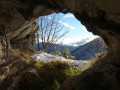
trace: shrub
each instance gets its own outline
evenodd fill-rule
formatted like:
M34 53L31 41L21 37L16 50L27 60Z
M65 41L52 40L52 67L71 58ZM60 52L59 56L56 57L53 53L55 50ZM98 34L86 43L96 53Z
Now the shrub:
M39 60L34 60L30 59L28 60L29 64L34 66L37 65L38 61Z
M54 54L60 56L61 56L61 54L60 50L55 50Z
M61 85L64 81L65 80L69 77L73 75L81 72L80 69L76 69L71 66L68 62L63 62L65 61L56 60L58 61L51 61L47 63L38 63L41 64L36 66L37 63L38 65L37 61L35 64L34 62L34 65L38 73L38 76L35 75L31 73L30 75L30 73L26 73L21 80L17 88L15 89L18 90L59 90L59 89Z
M75 57L76 56L71 56L71 54L68 48L66 48L63 52L63 57L65 57L67 59L74 59Z
M61 54L60 50L54 50L56 51L50 53L53 55L56 55L61 56Z

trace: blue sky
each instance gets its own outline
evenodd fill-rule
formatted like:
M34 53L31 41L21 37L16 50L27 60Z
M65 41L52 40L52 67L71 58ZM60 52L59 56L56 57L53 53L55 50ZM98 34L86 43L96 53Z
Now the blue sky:
M68 33L67 34L64 38L65 39L61 39L63 43L63 44L74 45L70 43L72 43L79 42L85 40L85 42L88 42L96 38L98 36L95 36L90 32L87 31L85 27L86 26L84 26L79 22L81 21L79 21L75 18L73 14L70 13L66 14L65 14L60 13L56 15L59 15L60 19L59 23L60 23L65 26L63 27L70 32Z
M64 44L68 44L81 41L84 39L85 40L86 38L87 42L88 42L92 40L98 36L93 35L92 33L87 31L85 27L85 26L82 25L81 22L76 19L73 14L70 13L66 14L59 13L58 15L61 17L60 21L63 21L65 24L64 25L67 30L69 30L69 33L63 38L65 38L63 42Z

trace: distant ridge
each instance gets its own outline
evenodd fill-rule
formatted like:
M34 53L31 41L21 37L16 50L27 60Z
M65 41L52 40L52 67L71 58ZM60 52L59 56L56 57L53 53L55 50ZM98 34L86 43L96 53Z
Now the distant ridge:
M51 44L55 47L47 47L47 49L46 50L50 53L55 51L56 50L60 50L61 52L66 48L67 48L71 51L70 52L76 49L77 47L72 46L68 45L63 45L59 44L61 45L55 44ZM38 48L38 44L36 42L34 45L34 49L37 51L39 51ZM42 47L42 44L40 42L40 47Z
M81 46L80 46L71 52L72 55L75 56L76 61L77 60L85 60L90 59L96 56L94 55L97 53L101 53L106 51L106 47L103 40L101 38L97 38L93 40Z

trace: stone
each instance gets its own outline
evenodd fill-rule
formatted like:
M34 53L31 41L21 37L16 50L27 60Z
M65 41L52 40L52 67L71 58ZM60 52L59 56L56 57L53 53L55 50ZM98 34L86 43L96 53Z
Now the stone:
M119 32L120 26L120 1L118 0L67 0L9 0L1 0L0 3L0 37L4 36L3 31L1 28L1 24L2 25L4 26L9 40L16 41L20 39L24 38L30 33L36 33L34 32L36 29L29 29L32 24L33 26L33 23L29 24L30 26L25 25L26 22L27 24L31 22L31 20L35 21L34 19L38 18L40 16L46 15L50 14L54 12L59 13L59 12L66 13L73 13L75 16L87 29L89 31L96 35L101 36L107 45L108 51L106 55L98 60L95 65L91 68L78 75L76 75L67 79L63 84L61 88L61 90L108 90L119 90L120 86L120 30ZM11 45L12 47L12 43L10 43ZM23 30L26 29L25 31ZM36 27L37 28L37 24Z

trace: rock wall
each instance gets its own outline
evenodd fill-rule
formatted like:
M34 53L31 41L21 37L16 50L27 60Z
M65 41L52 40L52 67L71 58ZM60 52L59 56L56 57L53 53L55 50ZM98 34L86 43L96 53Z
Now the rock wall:
M8 36L8 38L10 38L11 47L14 49L19 49L24 51L28 51L33 48L33 44L35 40L35 34L38 29L38 24L34 21L36 20L32 20L30 21L26 21L28 22L24 23L24 25L19 28L19 29L9 33Z
M67 12L73 13L78 20L84 25L85 25L88 30L89 31L96 35L98 35L102 37L106 44L108 48L108 52L107 55L106 55L96 62L96 64L91 68L83 72L82 74L76 75L66 80L61 88L61 90L111 90L116 89L114 90L119 90L120 86L120 57L120 30L119 32L120 26L120 1L118 0L67 0L9 0L0 0L0 34L1 40L4 35L3 32L2 27L3 25L7 34L9 42L10 41L16 41L22 38L24 38L30 33L34 33L33 31L37 30L35 29L29 29L30 27L38 16L50 14L54 12L58 13L60 12L65 13L69 13ZM3 46L2 42L0 46Z

